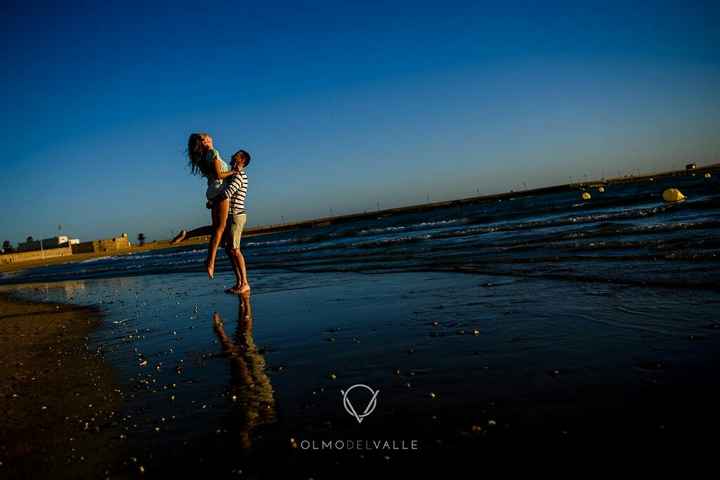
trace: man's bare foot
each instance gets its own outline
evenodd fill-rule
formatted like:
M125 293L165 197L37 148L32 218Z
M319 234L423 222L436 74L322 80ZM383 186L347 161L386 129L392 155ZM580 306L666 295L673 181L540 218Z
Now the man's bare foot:
M226 289L225 292L231 294L236 294L240 293L240 286L236 285L234 286Z
M244 294L249 293L250 291L250 287L248 283L246 283L239 289L239 293Z
M186 229L185 231L184 229L180 231L178 235L171 240L170 244L173 245L182 242L185 238L187 234Z

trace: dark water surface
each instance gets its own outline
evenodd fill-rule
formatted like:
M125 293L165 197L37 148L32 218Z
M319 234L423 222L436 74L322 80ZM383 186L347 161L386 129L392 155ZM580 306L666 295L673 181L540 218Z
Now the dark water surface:
M689 175L659 180L608 186L603 194L589 187L593 199L583 202L578 190L447 207L424 212L390 215L316 228L309 228L248 238L243 244L245 254L255 270L262 269L320 272L342 271L359 272L451 270L461 269L490 274L557 277L606 282L682 286L717 289L719 277L720 183L718 176ZM202 270L205 248L191 247L88 260L81 263L60 265L17 272L0 277L0 283L61 280ZM670 205L662 201L662 191L669 187L679 188L689 199L684 202ZM220 262L219 269L229 269L228 263Z

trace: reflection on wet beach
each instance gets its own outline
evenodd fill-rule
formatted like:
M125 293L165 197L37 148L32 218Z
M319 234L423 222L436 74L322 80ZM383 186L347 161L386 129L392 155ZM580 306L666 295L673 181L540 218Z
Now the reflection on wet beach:
M252 432L257 426L274 422L275 418L275 402L273 388L266 371L266 362L255 343L253 336L253 319L250 293L238 296L237 330L232 338L226 333L225 322L219 313L215 312L212 317L214 329L220 344L230 363L231 375L228 395L233 403L228 415L229 421L226 425L231 435L237 434L239 443L242 448L250 448L252 443Z

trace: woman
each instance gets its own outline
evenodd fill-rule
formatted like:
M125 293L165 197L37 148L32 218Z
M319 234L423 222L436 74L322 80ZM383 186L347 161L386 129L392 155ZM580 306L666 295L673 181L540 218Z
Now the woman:
M206 267L209 278L213 279L217 251L226 226L229 208L229 201L226 197L213 202L220 192L224 179L235 174L222 159L218 151L214 149L212 137L206 133L192 133L188 140L188 153L190 170L194 174L200 174L207 178L207 185L206 196L208 201L212 202L211 216L212 220L212 231L206 263Z

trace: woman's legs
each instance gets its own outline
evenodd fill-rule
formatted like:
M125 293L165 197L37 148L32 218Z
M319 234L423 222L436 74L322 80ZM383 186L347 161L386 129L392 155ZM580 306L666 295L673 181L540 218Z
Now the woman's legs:
M223 236L227 221L229 208L229 202L228 198L223 200L214 202L212 210L212 216L213 230L209 245L208 257L206 265L208 276L212 279L214 276L214 271L217 251Z

